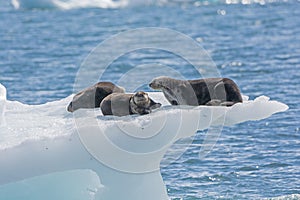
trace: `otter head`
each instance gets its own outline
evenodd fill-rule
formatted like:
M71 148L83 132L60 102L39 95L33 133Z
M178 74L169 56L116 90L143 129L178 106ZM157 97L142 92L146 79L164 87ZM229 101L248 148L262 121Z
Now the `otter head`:
M161 105L162 104L154 102L152 99L151 100L147 93L140 91L138 92L137 92L132 96L130 106L132 113L137 114L143 115L144 114L149 114L154 109L161 107Z
M151 88L156 89L162 90L163 93L167 100L173 105L184 105L188 104L187 101L189 101L190 94L194 94L194 91L189 82L185 80L174 79L169 77L161 76L163 77L158 77L152 80L152 81L149 85Z
M146 106L150 104L150 100L148 94L142 91L138 91L140 92L136 92L133 96L132 99L133 97L133 102L138 106Z
M162 76L158 77L152 80L150 84L149 83L149 87L151 87L153 89L163 89L165 88L167 83L170 82L170 78L165 76Z
M67 111L72 112L73 112L79 109L80 108L80 104L84 102L85 101L87 101L87 97L85 96L83 91L80 92L74 96L72 100L69 104L67 108Z

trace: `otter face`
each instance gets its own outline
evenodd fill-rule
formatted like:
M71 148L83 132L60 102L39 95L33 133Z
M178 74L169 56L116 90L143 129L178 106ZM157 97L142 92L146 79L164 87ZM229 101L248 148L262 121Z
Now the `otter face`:
M144 92L140 91L138 92L137 92L133 95L133 99L134 103L138 106L144 106L149 104L150 100L148 94Z
M163 76L159 77L156 77L158 78L153 79L149 85L149 87L151 87L153 89L163 89L165 87L165 83L167 83L167 79L171 79L170 78Z
M67 111L70 112L74 112L73 106L73 102L70 102L67 108Z
M72 112L73 112L79 109L80 108L80 104L84 102L86 102L87 105L89 103L87 103L88 101L86 96L85 96L83 91L79 92L81 93L76 94L73 98L73 99L69 104L67 108L67 111Z
M157 108L161 107L161 104L159 103L154 102L148 95L147 93L140 91L133 95L130 101L130 108L132 113L134 114L138 114L142 115L151 113L152 110Z

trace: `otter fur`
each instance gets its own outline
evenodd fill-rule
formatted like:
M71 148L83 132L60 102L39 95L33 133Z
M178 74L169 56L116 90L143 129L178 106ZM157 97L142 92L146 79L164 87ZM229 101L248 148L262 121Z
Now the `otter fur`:
M158 77L152 80L149 86L154 89L161 90L168 101L173 105L187 105L196 106L200 105L217 106L231 106L235 104L243 101L240 91L238 87L234 81L228 78L211 78L192 80L181 80L163 76L164 77Z

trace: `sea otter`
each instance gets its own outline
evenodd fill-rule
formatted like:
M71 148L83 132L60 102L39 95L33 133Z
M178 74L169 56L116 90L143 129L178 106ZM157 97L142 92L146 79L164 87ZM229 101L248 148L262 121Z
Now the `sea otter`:
M134 94L114 93L111 94L104 98L100 106L103 115L108 115L123 116L127 115L138 114L142 115L144 114L148 114L154 109L159 108L162 104L154 102L150 97L149 97L147 93L140 91Z
M98 82L98 83L92 86L81 91L74 96L73 99L69 104L67 108L68 112L73 112L79 109L84 108L95 108L100 107L100 104L104 98L110 94L115 93L124 93L125 89L114 84L110 82Z
M239 89L235 82L228 78L211 78L192 80L181 80L175 79L168 77L163 76L153 79L149 86L154 89L162 90L162 91L169 102L173 105L187 105L196 106L200 105L219 106L231 106L239 102L243 102L242 97Z

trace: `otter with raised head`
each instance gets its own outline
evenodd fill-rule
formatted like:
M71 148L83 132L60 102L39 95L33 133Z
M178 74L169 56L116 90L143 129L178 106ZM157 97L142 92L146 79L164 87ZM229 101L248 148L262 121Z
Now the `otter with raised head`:
M105 97L113 93L124 93L125 89L114 84L110 82L98 82L98 83L92 86L81 91L74 96L72 101L68 105L67 109L69 112L73 112L79 109L84 108L95 108L100 107L100 104Z
M162 105L159 103L154 102L150 97L149 97L147 93L140 91L134 94L114 93L111 94L104 98L100 105L101 110L104 116L105 115L125 116L127 115L138 114L142 115L151 113L152 110L160 107Z
M161 90L168 101L173 105L187 105L196 106L200 105L219 106L231 106L235 104L243 101L240 91L238 87L235 82L228 78L212 78L192 80L181 80L175 79L168 77L163 76L153 79L149 86L154 89Z

